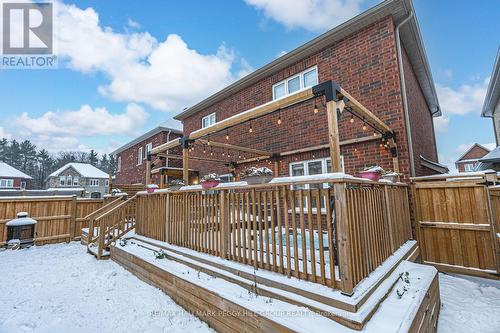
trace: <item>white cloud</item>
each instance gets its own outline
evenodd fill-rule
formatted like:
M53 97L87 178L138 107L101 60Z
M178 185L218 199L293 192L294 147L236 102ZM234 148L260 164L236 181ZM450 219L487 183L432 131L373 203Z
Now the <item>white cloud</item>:
M489 81L489 77L480 82L472 84L464 84L456 89L438 84L437 83L436 88L442 111L447 114L464 115L473 112L479 114L483 104Z
M434 124L436 132L441 133L445 133L453 117L466 115L470 113L474 113L478 115L481 111L490 78L489 77L481 81L470 84L463 84L456 89L446 86L440 84L436 84L436 89L440 103L442 113L442 117L434 118Z
M141 26L138 22L134 20L129 18L127 22L128 27L136 29L140 28Z
M74 70L86 73L93 72L103 72L110 82L99 86L99 92L109 98L118 101L146 103L159 110L176 112L215 92L236 79L231 70L235 59L234 53L223 44L219 48L215 54L202 54L189 47L180 35L169 34L163 41L159 41L147 32L137 33L119 33L100 24L98 14L93 8L81 9L75 6L59 3L56 16L58 27L55 40L60 60Z
M148 114L138 104L128 104L124 112L119 114L112 114L105 108L97 108L93 109L88 105L81 106L79 110L74 111L48 112L39 117L31 117L26 112L16 119L17 125L32 134L39 135L79 137L101 135L126 134L132 134L136 133L136 129L142 126L148 118Z
M366 2L363 0L245 0L246 3L263 12L265 16L278 22L284 25L288 28L304 28L308 30L315 31L330 29L339 24L351 18L361 12L361 3Z

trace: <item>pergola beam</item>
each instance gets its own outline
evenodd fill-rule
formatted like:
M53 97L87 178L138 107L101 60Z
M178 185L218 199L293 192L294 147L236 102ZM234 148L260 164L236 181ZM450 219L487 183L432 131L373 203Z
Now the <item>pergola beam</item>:
M177 138L172 140L171 140L156 147L151 150L151 154L154 155L158 155L156 154L162 153L168 150L181 145L181 142L179 138Z
M223 130L243 123L266 115L276 111L279 109L288 107L301 102L305 101L314 97L312 88L308 88L287 96L264 104L240 113L220 121L212 125L195 131L190 134L188 138L194 140Z

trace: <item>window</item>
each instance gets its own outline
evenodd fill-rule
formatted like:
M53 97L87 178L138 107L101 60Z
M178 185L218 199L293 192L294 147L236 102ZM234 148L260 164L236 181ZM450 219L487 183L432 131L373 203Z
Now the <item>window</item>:
M296 162L290 164L290 176L303 176L321 174L327 173L331 172L331 158L324 158L322 159L310 160L306 161ZM326 188L328 184L311 184L295 185L294 188L297 189L319 189L322 187ZM315 198L312 198L312 208L316 209L317 206ZM343 155L341 157L341 161L342 169L344 169ZM305 197L304 208L307 208L307 199ZM324 208L326 203L322 202L320 207ZM299 205L297 202L296 204L297 208Z
M26 181L21 181L20 184L20 188L21 190L25 190L26 189L26 185L27 185Z
M14 185L13 179L0 179L0 187L3 188L12 188Z
M88 185L94 187L100 186L99 185L99 179L89 179L88 181Z
M67 186L71 186L73 181L73 179L71 175L70 175L66 177L66 184Z
M204 128L215 124L216 122L216 115L217 114L213 113L202 118L202 128Z
M105 182L105 186L109 186L109 179L106 179Z
M141 165L143 160L143 147L139 147L138 149L137 158L137 165Z
M318 78L317 67L315 66L295 75L273 85L273 99L277 99L282 97L288 94L291 94L301 89L313 86L318 84Z
M121 170L121 156L119 156L117 160L117 171L120 172Z
M464 171L467 172L472 172L474 169L474 164L472 163L466 163L468 164L464 164Z
M66 176L60 176L60 186L65 186L66 182Z
M147 158L149 154L152 150L152 143L148 143L145 147L145 154L144 159L148 159Z
M73 186L78 186L79 184L79 177L73 177Z

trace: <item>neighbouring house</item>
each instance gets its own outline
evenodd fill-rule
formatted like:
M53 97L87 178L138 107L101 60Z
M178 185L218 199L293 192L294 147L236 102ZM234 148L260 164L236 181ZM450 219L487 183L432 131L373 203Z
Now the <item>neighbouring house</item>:
M100 198L108 193L109 181L109 175L101 170L90 164L84 163L77 163L73 162L65 165L49 175L46 180L46 186L48 190L55 191L81 192L83 197Z
M0 189L5 190L20 190L29 189L31 184L32 177L26 174L4 162L0 162Z
M487 91L485 99L482 110L482 117L487 117L492 118L493 125L496 144L498 147L500 144L500 47L499 47L493 70Z
M382 3L289 52L177 115L175 119L182 121L184 137L201 128L216 124L222 120L301 90L330 80L335 82L394 130L397 142L400 171L405 177L426 175L445 172L447 168L439 163L436 144L433 118L442 115L417 19L410 0L390 0ZM324 101L314 98L309 100L215 134L203 139L272 152L282 152L277 159L278 176L297 175L309 175L328 172L329 166L328 129ZM391 152L363 120L344 112L339 122L341 153L345 173L355 174L370 166L377 164L390 171L393 167ZM198 171L203 175L210 172L226 174L229 168L221 162L231 165L236 160L244 160L248 155L237 151L208 147L202 151L198 148L188 154L193 157L188 167ZM253 161L247 164L238 164L238 167L266 165L267 161ZM196 161L201 154L213 156L214 162Z
M112 152L111 155L115 156L117 163L117 167L116 178L112 181L116 184L146 184L146 161L149 153L152 149L164 143L176 138L182 137L182 131L163 126L159 126L140 136ZM161 181L160 177L163 177L163 181L167 182L169 177L182 178L182 168L179 160L174 160L166 155L153 162L152 170L153 174L153 179L158 185Z
M460 172L471 172L475 170L479 163L479 160L489 153L490 151L489 149L475 142L466 152L459 157L455 163L456 168Z

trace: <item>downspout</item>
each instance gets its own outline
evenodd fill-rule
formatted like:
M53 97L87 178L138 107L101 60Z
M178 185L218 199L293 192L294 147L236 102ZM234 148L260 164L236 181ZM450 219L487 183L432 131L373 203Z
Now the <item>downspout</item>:
M401 92L402 96L404 113L405 123L408 145L408 149L410 164L410 176L415 176L415 164L413 152L413 142L412 137L411 126L409 116L408 99L407 101L406 85L403 64L402 50L401 46L400 33L400 28L411 19L413 18L414 14L412 10L411 10L407 17L397 25L395 30L396 38L396 46L398 59L400 78Z

